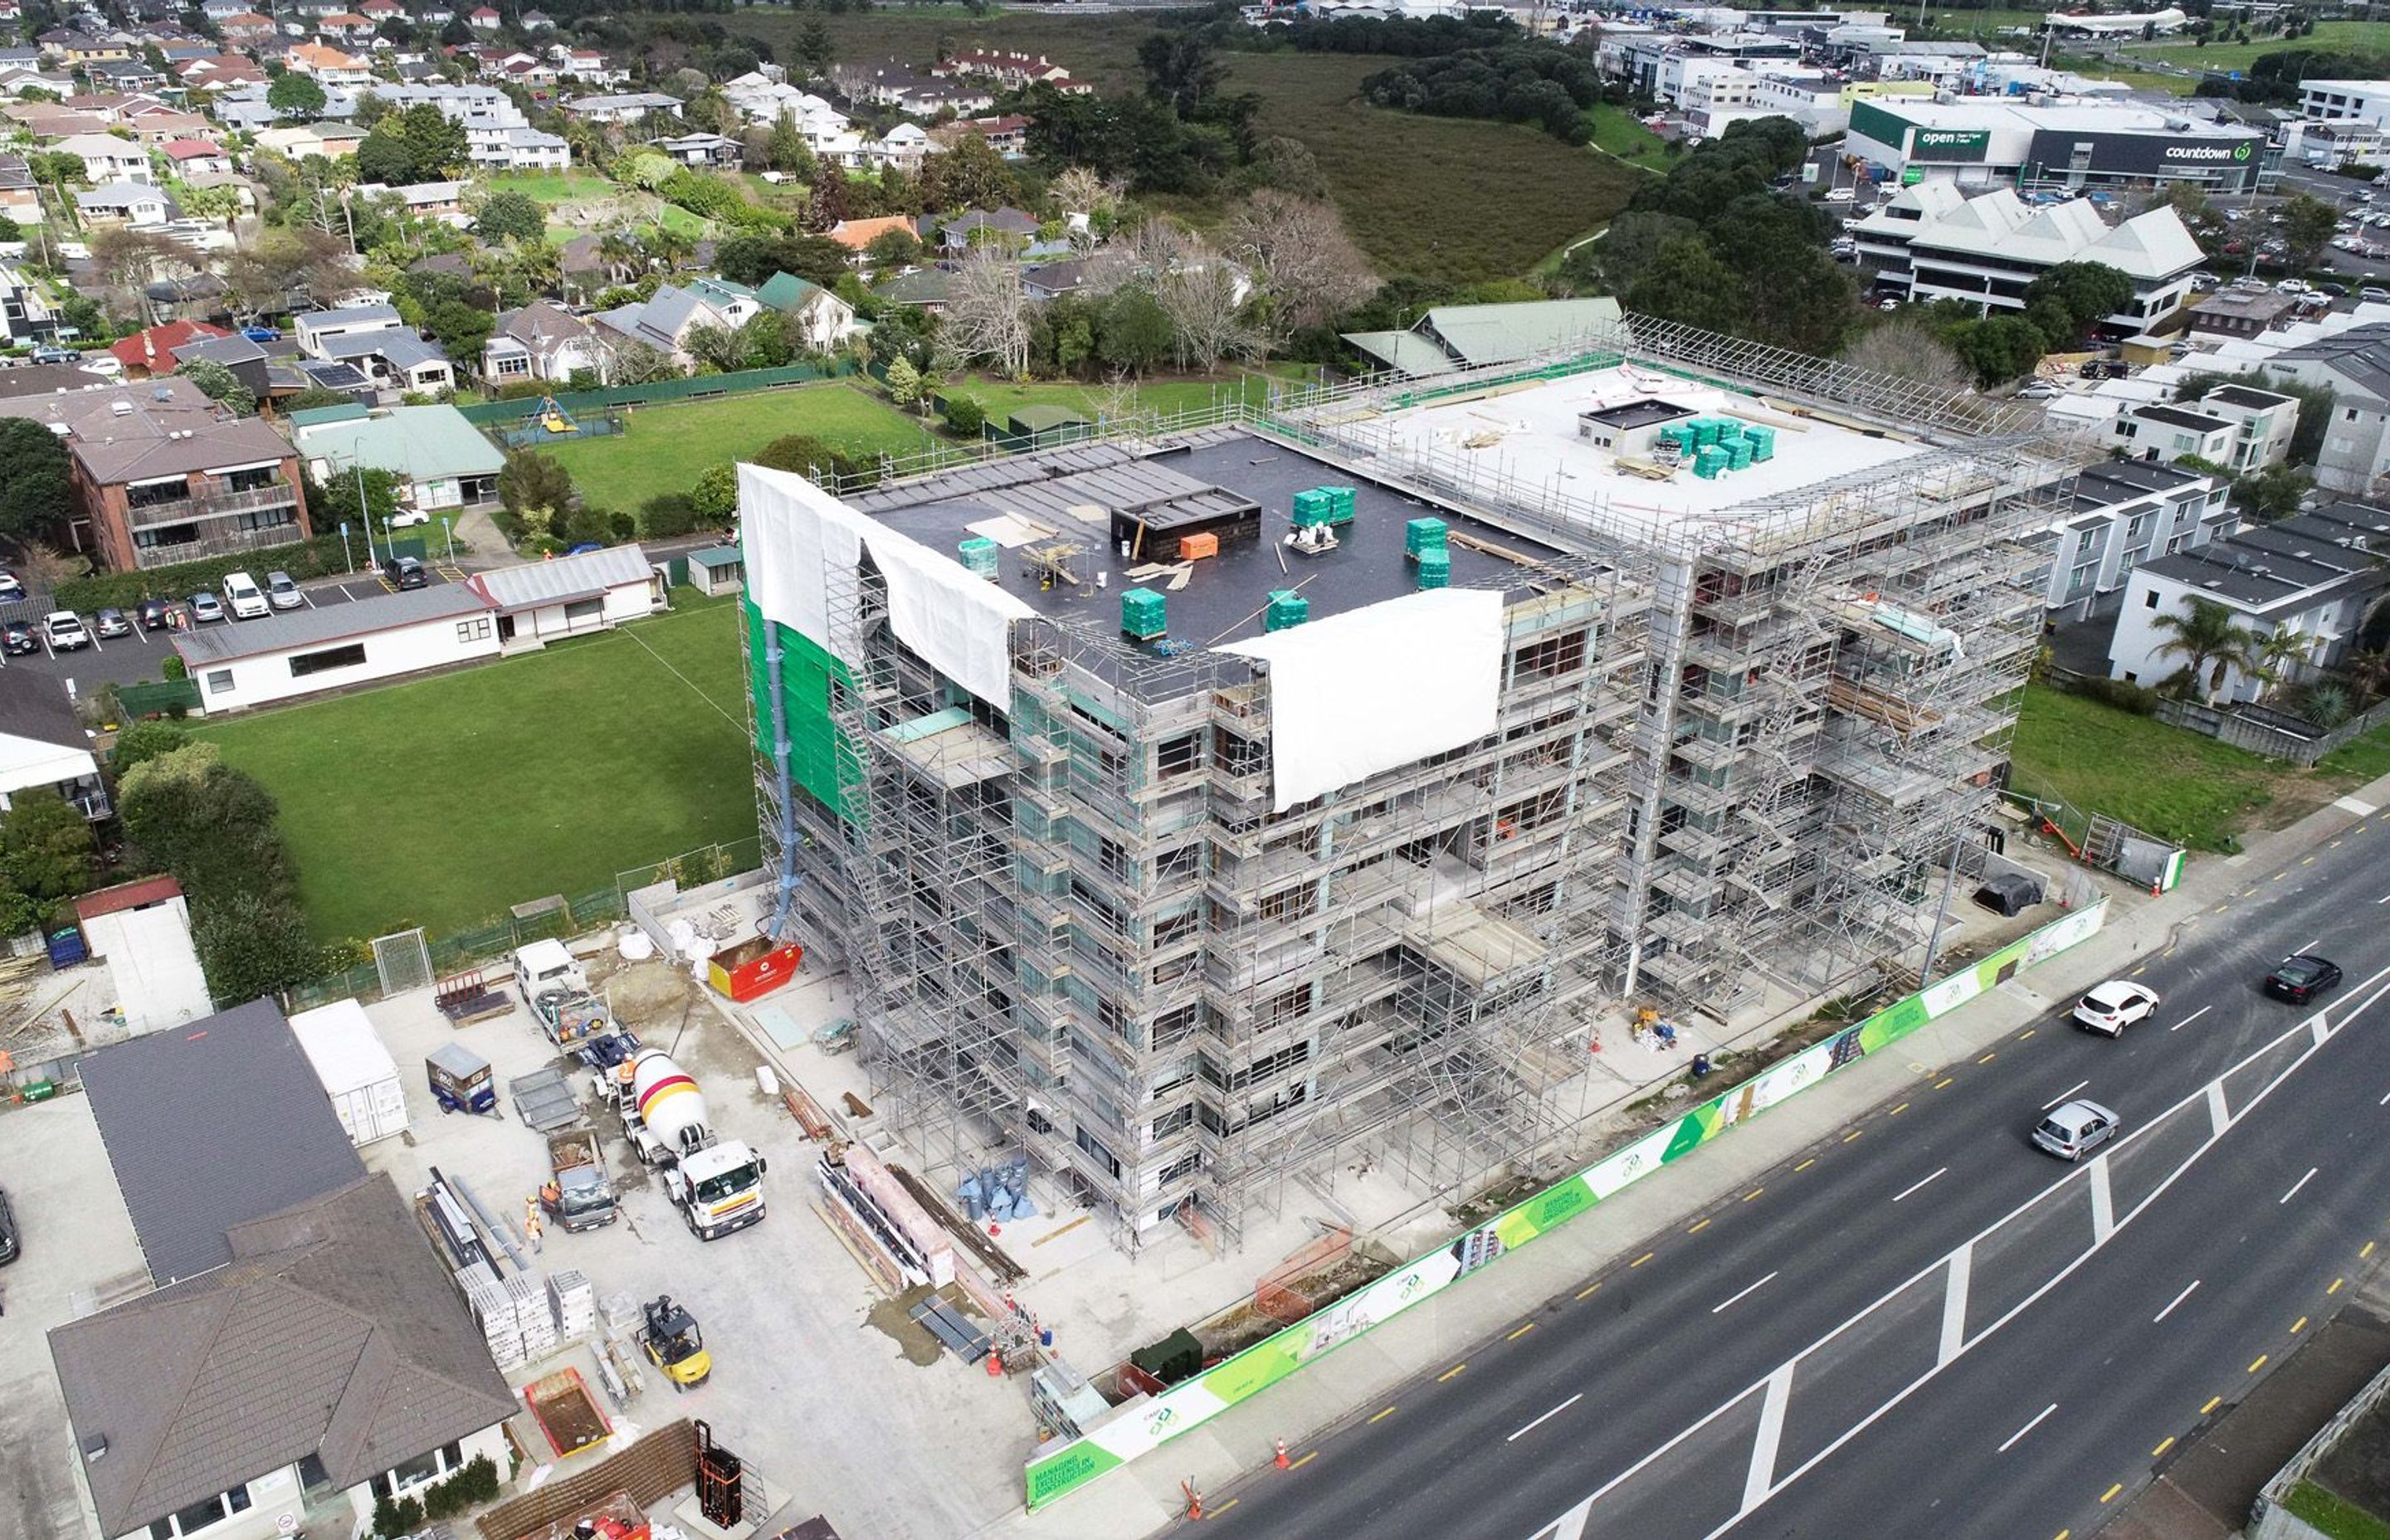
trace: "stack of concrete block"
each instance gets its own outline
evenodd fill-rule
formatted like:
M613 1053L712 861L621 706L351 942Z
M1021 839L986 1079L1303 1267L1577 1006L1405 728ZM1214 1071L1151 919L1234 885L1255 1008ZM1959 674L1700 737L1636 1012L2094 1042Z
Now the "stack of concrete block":
M644 1323L643 1311L637 1299L629 1290L620 1290L608 1296L603 1303L603 1321L607 1333L611 1336L629 1336Z
M516 1300L503 1284L477 1272L466 1279L468 1303L483 1334L494 1363L503 1372L522 1367L531 1360L520 1326Z
M560 1342L551 1309L543 1277L519 1273L506 1278L506 1288L515 1314L527 1359L542 1359L556 1352Z
M552 1318L559 1340L566 1342L584 1341L596 1334L597 1304L593 1287L579 1270L566 1270L550 1275L546 1285Z

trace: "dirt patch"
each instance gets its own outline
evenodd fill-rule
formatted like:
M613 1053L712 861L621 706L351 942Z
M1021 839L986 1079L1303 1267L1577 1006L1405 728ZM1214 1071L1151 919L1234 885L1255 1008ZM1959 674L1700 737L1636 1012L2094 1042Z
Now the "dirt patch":
M624 965L604 980L601 986L617 1020L640 1032L642 1038L652 1041L650 1029L660 1026L669 1028L677 1024L685 1012L702 1003L698 996L701 987L683 968L660 959Z

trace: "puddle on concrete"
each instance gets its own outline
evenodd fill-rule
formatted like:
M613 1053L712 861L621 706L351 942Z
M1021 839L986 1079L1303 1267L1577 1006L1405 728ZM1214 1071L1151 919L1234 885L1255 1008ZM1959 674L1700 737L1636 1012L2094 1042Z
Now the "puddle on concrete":
M923 1284L895 1298L880 1300L867 1314L866 1324L893 1340L906 1360L918 1367L934 1366L944 1354L942 1346L928 1329L909 1318L909 1309L931 1293L930 1286Z

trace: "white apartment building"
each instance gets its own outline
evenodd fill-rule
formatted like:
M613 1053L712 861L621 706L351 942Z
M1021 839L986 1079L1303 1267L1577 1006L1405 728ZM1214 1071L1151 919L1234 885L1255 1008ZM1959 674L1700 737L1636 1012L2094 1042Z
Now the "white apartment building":
M2234 529L2238 520L2226 504L2224 481L2218 477L2175 467L2128 460L2090 466L2077 475L2072 487L2075 509L2054 519L2034 542L2049 554L2043 602L2049 610L2088 618L2104 598L2116 593L2140 564L2221 539Z
M1861 258L1893 287L1906 287L1915 302L1953 299L1985 311L2022 311L2027 288L2044 272L2065 262L2089 261L2118 268L2133 281L2133 299L2127 308L2108 317L2103 328L2117 335L2136 335L2188 301L2191 276L2204 258L2197 243L2170 208L2159 208L2109 228L2094 204L2081 198L2036 207L2004 187L1970 198L1947 179L1934 179L1904 188L1853 232Z
M2302 81L2300 110L2302 117L2321 122L2358 122L2381 126L2390 125L2390 80L2323 80Z

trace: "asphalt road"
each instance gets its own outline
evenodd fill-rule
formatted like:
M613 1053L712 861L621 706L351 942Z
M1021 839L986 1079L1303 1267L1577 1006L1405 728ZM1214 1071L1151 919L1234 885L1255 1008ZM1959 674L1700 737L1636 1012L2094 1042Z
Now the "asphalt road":
M2256 981L2280 955L2313 946L2343 962L2353 983L2390 965L2387 815L2278 872L2250 873L2223 912L2205 915L2137 975L2165 996L2157 1017L2112 1043L2064 1025L2065 1001L1972 1064L1931 1075L1785 1163L1739 1198L1625 1251L1631 1260L1554 1298L1498 1336L1455 1353L1381 1406L1361 1406L1289 1473L1269 1470L1209 1496L1215 1530L1253 1534L1537 1535L1599 1489L1667 1448L1603 1500L1587 1534L1709 1535L1742 1508L1754 1431L1767 1413L1761 1380L1999 1219L2075 1174L2024 1144L2043 1107L2075 1095L2116 1108L2128 1135L2309 1014L2260 995ZM1835 1441L1933 1363L1943 1290L1937 1277L1847 1331L1780 1405L1775 1480L1824 1455L1741 1526L1766 1534L2014 1534L2027 1506L2047 1534L2097 1521L2104 1490L2134 1480L2121 1445L2148 1449L2188 1424L2185 1383L2229 1391L2213 1358L2240 1353L2245 1333L2205 1332L2157 1371L2126 1358L2109 1365L2097 1396L2081 1382L2100 1363L2075 1348L2156 1315L2144 1294L2202 1277L2200 1309L2280 1331L2297 1315L2250 1303L2287 1298L2285 1277L2352 1255L2336 1205L2378 1178L2389 1154L2346 1160L2349 1123L2390 1134L2390 1112L2352 1098L2390 1090L2390 1053L2361 1030L2339 1038L2083 1267L1913 1394L1901 1411L1827 1457ZM1965 1323L1976 1332L2014 1304L2088 1233L2093 1212L2078 1179L1985 1247ZM1994 1444L2052 1401L2064 1436L2026 1439L2011 1451L2034 1463L2033 1490L1987 1503L2013 1481L1984 1436L2027 1400ZM2343 1154L2290 1205L2274 1200L2334 1140ZM1982 1410L1984 1385L2004 1386L1994 1413ZM2129 1314L2116 1297L2116 1278L2131 1282Z

